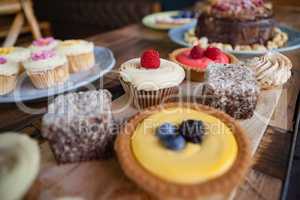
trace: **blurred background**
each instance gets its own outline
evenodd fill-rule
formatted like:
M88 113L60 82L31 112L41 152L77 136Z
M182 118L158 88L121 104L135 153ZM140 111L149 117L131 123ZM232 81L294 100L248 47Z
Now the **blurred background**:
M195 5L201 3L201 0L129 0L125 1L115 0L0 0L0 40L1 44L6 40L10 40L7 44L15 39L18 45L25 45L31 41L33 36L38 37L42 34L43 36L52 35L60 39L75 38L82 38L108 31L130 24L140 22L145 15L155 12L170 10L189 9L193 9ZM292 6L296 9L300 8L300 0L273 0L274 6ZM9 34L9 39L7 38Z

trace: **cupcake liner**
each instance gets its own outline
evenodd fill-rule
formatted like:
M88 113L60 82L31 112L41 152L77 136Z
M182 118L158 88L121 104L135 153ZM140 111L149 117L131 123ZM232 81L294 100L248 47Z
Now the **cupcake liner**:
M35 72L27 72L27 73L31 80L33 84L36 88L48 88L59 84L63 84L69 77L69 72L68 65L66 64L55 68L51 70Z
M84 70L88 70L89 69L95 65L95 57L93 52L89 53L87 53L76 55L67 55L67 57L69 64L69 69L70 73L73 73Z
M172 52L169 56L170 60L182 66L186 73L186 79L191 81L198 82L203 82L205 78L205 73L206 69L199 69L195 67L195 68L192 67L181 63L177 61L176 56L182 52L187 50L190 48L181 48ZM239 61L234 55L227 53L225 54L230 58L230 63L238 63Z
M7 75L0 75L0 95L4 95L9 93L13 91L15 89L17 81L17 76L15 75L5 76Z
M158 105L162 103L169 102L174 95L178 94L178 87L172 87L156 90L158 91L152 91L138 90L131 84L122 80L122 78L120 78L121 85L122 85L125 92L125 93L129 94L133 104L137 109L142 109L153 106Z

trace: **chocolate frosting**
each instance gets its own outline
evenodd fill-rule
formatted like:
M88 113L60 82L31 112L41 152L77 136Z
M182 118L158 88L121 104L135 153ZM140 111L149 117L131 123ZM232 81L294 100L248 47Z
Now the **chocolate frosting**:
M207 37L210 43L217 42L234 45L232 46L241 45L264 44L274 36L275 19L274 21L273 17L273 13L271 7L268 7L266 3L254 5L253 1L261 1L259 0L239 0L234 1L226 0L219 1L209 5L201 14L198 19L198 23L196 29L196 36L199 38L203 37ZM250 6L245 8L243 2L250 2ZM219 6L228 5L226 4L230 5L225 9L219 8ZM237 1L241 4L235 4L236 1Z

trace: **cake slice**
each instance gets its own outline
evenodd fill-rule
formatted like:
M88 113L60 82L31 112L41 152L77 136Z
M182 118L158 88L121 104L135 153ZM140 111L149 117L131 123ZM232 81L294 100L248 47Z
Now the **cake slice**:
M96 91L92 91L75 93L70 93L66 95L60 95L48 106L48 113L43 116L43 136L48 139L48 140L56 158L59 163L64 163L94 160L108 157L111 153L113 140L115 135L113 131L113 123L111 111L111 94L106 90L100 90Z
M246 119L252 117L256 106L260 89L253 74L252 70L241 64L210 64L207 69L206 79L207 81L204 86L203 94L204 98L203 100L204 104L220 109L224 111L233 117L237 119Z
M272 4L265 0L216 0L205 6L198 19L198 22L196 28L196 35L198 38L207 37L210 43L225 43L233 46L240 45L265 44L274 36L275 21L273 14Z

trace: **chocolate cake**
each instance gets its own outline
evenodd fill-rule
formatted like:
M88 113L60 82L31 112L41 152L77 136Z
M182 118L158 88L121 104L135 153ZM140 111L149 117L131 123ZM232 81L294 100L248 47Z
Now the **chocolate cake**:
M106 90L100 90L98 91L93 91L74 93L70 93L66 95L59 95L48 107L48 113L45 114L43 118L43 127L42 134L49 142L55 156L59 163L66 163L100 159L109 157L112 153L113 139L114 141L115 135L111 111L111 94Z
M275 21L273 17L272 5L264 0L217 0L205 7L199 17L196 29L196 35L198 38L207 37L210 43L224 43L234 45L232 46L239 45L266 44L274 35L274 31Z
M208 81L204 84L203 95L203 103L210 106L220 109L224 111L233 117L237 119L246 119L252 117L257 103L259 92L259 87L253 74L252 70L243 65L239 64L210 64L207 69L206 80Z

